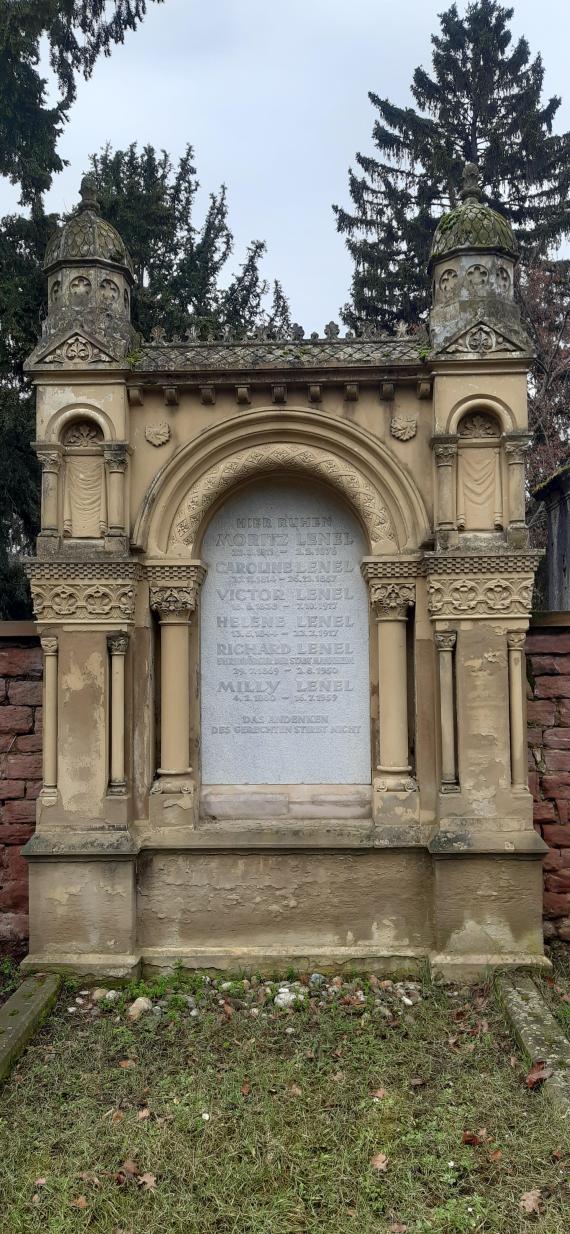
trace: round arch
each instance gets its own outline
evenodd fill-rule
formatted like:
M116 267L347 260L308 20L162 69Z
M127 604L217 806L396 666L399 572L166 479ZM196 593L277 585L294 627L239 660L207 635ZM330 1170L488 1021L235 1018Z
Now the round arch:
M51 418L47 426L46 435L46 440L51 442L60 440L64 429L72 422L80 419L91 420L99 426L106 442L115 440L115 431L111 418L98 407L91 404L82 402L59 409Z
M457 402L452 409L447 430L449 434L457 433L460 420L469 412L484 411L491 413L499 420L502 432L509 432L516 428L516 421L510 408L503 400L486 395L481 396L470 396Z
M273 408L242 414L205 431L174 454L154 478L141 504L132 534L135 545L150 556L195 557L211 510L233 489L257 476L276 474L308 474L338 490L353 509L365 530L372 555L416 550L430 531L426 508L411 475L384 444L361 427L318 413L288 408L284 413Z

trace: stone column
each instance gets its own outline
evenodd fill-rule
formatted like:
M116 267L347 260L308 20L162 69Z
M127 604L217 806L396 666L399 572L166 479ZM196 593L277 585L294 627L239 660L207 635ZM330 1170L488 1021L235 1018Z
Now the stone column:
M61 446L48 449L37 446L37 451L42 471L41 514L41 532L46 535L55 536L59 534L59 476L62 455Z
M508 466L509 526L517 528L525 528L525 456L529 446L529 438L527 433L516 433L505 436L505 454Z
M441 632L435 634L435 641L438 652L439 666L440 698L441 765L441 785L444 792L456 786L457 778L455 724L453 654L456 643L456 632Z
M408 725L408 696L406 626L408 609L414 604L415 590L413 585L397 583L370 583L370 599L377 624L379 675L379 764L377 769L380 777L379 787L389 790L407 790L414 785L410 780Z
M108 535L113 536L120 536L125 534L125 502L124 495L128 448L125 443L106 443L104 447L104 456L107 479L108 507Z
M56 637L45 636L40 638L44 657L43 712L43 795L54 797L57 791L58 751L58 641Z
M110 719L110 765L109 794L114 795L123 795L126 790L125 765L125 659L128 646L128 635L121 633L115 633L107 637L107 641L110 657L111 696Z
M437 471L437 529L443 531L450 531L455 529L454 503L454 466L457 454L457 441L455 437L446 435L432 440Z
M507 632L509 680L509 708L511 764L511 786L516 789L526 789L528 779L526 738L524 720L523 685L523 659L526 634L523 630Z
M177 782L188 780L192 770L190 765L189 628L191 617L196 607L199 586L205 573L202 567L201 576L181 584L150 585L150 607L158 613L160 623L161 671L160 693L161 703L161 744L159 777L168 782L168 788L175 788Z

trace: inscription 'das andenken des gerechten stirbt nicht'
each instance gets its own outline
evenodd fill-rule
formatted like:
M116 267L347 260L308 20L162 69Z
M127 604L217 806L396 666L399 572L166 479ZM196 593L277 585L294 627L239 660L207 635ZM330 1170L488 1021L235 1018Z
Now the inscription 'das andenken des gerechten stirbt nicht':
M367 549L361 527L348 509L321 489L311 492L308 486L272 481L250 487L229 500L213 518L204 537L202 556L209 568L201 597L202 774L204 783L364 783L370 779L368 600L359 565Z

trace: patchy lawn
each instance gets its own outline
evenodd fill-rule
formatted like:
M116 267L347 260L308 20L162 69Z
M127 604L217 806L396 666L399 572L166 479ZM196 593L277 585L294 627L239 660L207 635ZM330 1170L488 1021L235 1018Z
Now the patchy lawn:
M0 955L0 1006L4 1003L9 996L16 990L21 983L22 978L16 961L10 954Z
M545 1000L561 1026L570 1039L570 944L560 943L553 943L549 950L549 956L553 965L553 975L543 975L537 981Z
M28 1049L0 1096L0 1229L10 1234L66 1234L84 1230L104 1234L428 1234L480 1231L489 1234L564 1234L568 1231L570 1134L542 1091L526 1089L525 1071L488 990L336 979L295 986L291 974L286 995L273 983L215 982L176 974L151 986L140 985L114 1001L97 1001L68 986L53 1015ZM154 1004L135 1024L126 1018L132 997L150 995Z

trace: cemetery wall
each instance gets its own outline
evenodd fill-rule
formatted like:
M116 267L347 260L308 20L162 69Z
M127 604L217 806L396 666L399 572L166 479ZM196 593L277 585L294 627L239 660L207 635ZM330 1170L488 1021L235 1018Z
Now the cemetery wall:
M534 799L534 823L551 850L544 860L544 911L546 939L557 937L570 942L570 613L545 614L532 623L527 640L527 684L529 783ZM41 786L42 659L39 641L33 622L1 622L0 627L0 946L26 940L28 928L28 866L19 852L34 831L35 802Z
M35 824L36 800L41 787L42 763L42 654L34 622L1 622L0 627L0 946L11 946L26 939L28 932L28 868L20 850L33 833Z

